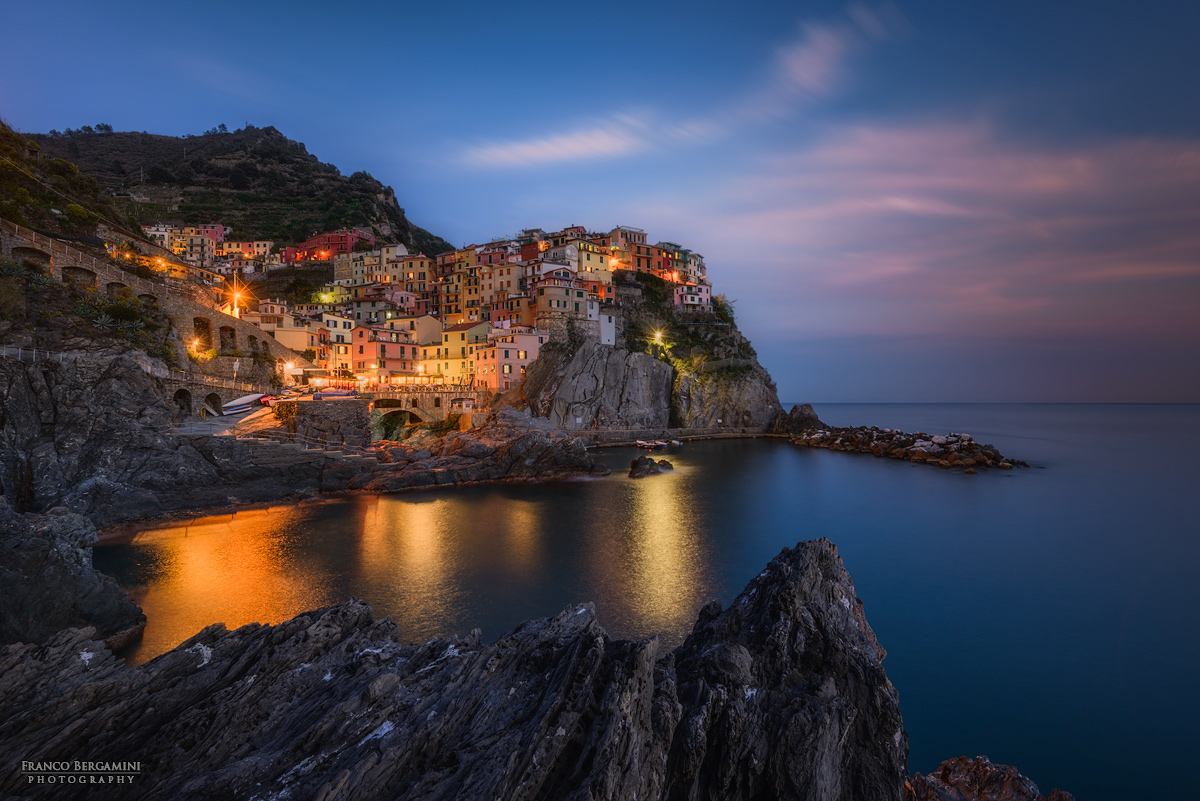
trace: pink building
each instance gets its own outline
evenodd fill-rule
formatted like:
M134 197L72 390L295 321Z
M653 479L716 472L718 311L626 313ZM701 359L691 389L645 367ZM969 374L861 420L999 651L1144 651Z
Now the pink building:
M542 346L549 338L548 332L531 330L519 331L494 330L492 341L485 346L476 348L475 382L486 386L494 392L502 392L524 380L528 365L536 359Z
M228 231L232 231L221 224L202 224L194 226L194 228L198 234L209 238L218 243L223 242Z
M682 284L674 288L673 297L675 307L687 310L706 310L712 307L711 288L708 284Z
M420 359L418 347L409 331L372 326L358 325L352 331L350 360L354 374L373 383L407 383L417 376Z

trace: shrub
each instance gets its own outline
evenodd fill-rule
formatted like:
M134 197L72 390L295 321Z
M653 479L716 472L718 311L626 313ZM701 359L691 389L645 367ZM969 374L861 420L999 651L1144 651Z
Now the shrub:
M67 205L65 210L67 214L78 221L85 222L90 219L90 213L80 205L73 203Z
M20 279L14 276L0 277L0 317L8 318L17 314L24 309L24 294Z

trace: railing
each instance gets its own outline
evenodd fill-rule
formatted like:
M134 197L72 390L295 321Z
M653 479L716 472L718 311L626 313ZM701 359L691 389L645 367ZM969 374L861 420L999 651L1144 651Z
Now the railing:
M89 269L100 278L119 278L120 282L131 288L151 294L164 288L189 295L194 300L212 308L219 308L219 298L213 298L215 288L195 279L184 280L165 275L153 280L127 273L121 266L101 260L61 241L1 219L0 225L10 230L17 239L45 248L53 258L56 252L80 268Z

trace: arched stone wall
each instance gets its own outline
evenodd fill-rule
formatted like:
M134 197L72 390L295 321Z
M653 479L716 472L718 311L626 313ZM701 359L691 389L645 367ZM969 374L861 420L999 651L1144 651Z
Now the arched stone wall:
M204 403L206 408L210 409L218 415L223 414L223 403L219 394L214 392L208 394L205 398Z
M192 337L188 344L202 350L208 350L214 347L213 333L211 319L204 317L195 317L193 320L192 333Z
M230 326L221 326L219 330L219 351L222 353L229 353L238 351L236 331Z
M83 284L94 288L98 288L98 277L96 273L85 268L68 265L62 268L63 278L64 282L71 282Z
M24 246L16 246L11 249L12 259L20 264L42 271L49 272L52 262L51 254L36 248Z
M180 389L175 392L173 400L176 406L183 415L187 416L191 414L192 410L192 394L186 389Z

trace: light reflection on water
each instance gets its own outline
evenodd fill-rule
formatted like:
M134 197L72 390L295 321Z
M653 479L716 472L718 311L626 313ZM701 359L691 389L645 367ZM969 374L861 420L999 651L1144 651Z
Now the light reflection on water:
M599 620L614 637L660 636L668 648L686 636L700 607L712 598L727 604L782 547L823 535L836 543L888 656L884 666L898 689L911 748L910 769L928 772L941 760L965 752L1018 766L1042 788L1064 787L1080 798L1188 797L1194 779L1182 767L1194 759L1200 698L1194 691L1194 667L1200 660L1200 550L1192 504L1200 439L1200 407L845 405L816 409L831 424L867 422L910 430L970 432L1036 468L971 476L862 456L810 450L764 440L695 443L670 456L675 472L636 481L625 477L632 451L602 453L615 473L604 479L537 485L510 485L343 499L227 515L139 533L132 543L97 547L95 565L131 589L149 618L144 640L130 659L144 662L211 624L271 623L354 596L369 600L378 616L390 615L410 642L479 627L490 641L525 620L555 614L570 604L594 600ZM1164 765L1151 776L1130 766Z
M680 464L677 471L646 480L629 480L620 469L629 454L609 452L616 472L606 479L533 486L509 486L383 496L364 496L286 507L251 509L138 532L129 543L97 547L97 566L117 576L149 617L144 638L126 657L135 665L170 649L209 624L221 622L231 629L249 623L276 623L300 613L357 596L370 601L378 616L392 616L409 640L420 640L479 627L492 639L526 618L553 614L572 602L597 601L599 618L619 636L662 636L670 646L680 641L711 594L709 571L686 454L672 455Z

